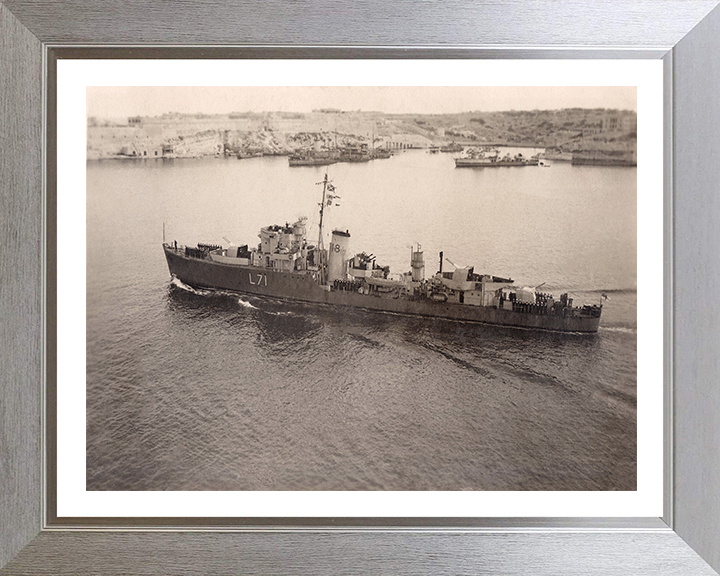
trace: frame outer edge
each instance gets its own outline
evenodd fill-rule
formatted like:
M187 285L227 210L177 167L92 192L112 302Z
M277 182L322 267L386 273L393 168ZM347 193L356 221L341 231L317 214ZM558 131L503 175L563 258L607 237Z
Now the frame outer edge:
M42 362L41 328L42 146L42 44L10 12L4 4L0 3L0 204L2 211L0 222L0 318L0 494L0 566L4 565L38 533L41 527L41 446L40 442Z
M720 311L715 294L720 286L720 225L720 161L720 60L718 56L720 32L720 7L716 9L696 26L673 50L674 76L675 223L678 233L675 237L677 283L675 287L675 375L675 531L716 570L720 570L720 426L720 329Z
M31 389L41 380L40 274L41 202L40 194L42 169L41 152L41 101L42 51L40 42L14 17L0 0L0 150L0 197L3 203L3 217L0 221L0 238L6 250L0 260L0 308L4 321L0 327L3 345L0 354L0 478L0 567L38 533L41 524L40 495L39 391ZM704 507L707 501L702 494L694 494L700 504L678 515L677 527L682 536L717 567L708 551L717 553L720 515ZM706 46L718 46L716 25L709 33L703 25L687 36L694 41L682 42L673 52L691 60L703 51L703 37ZM26 549L30 555L55 548L53 542L64 542L59 533L44 533ZM719 74L695 68L696 79L675 89L676 94L700 84L718 84ZM676 453L678 476L677 501L682 504L689 494L682 455ZM718 433L717 415L705 416L714 403L709 403L702 415L706 434ZM710 498L711 507L718 501L717 473L709 482L707 476L697 479L714 488ZM718 167L712 165L712 157L704 160L705 174L717 175ZM705 519L709 515L716 522L702 535L706 523L696 527L698 518ZM694 136L673 135L674 143L690 142ZM678 446L683 444L687 430L678 425ZM691 179L684 174L677 178L678 190ZM683 384L688 362L676 369ZM679 251L688 249L688 239L678 239ZM53 559L56 563L68 555L61 548ZM89 540L109 543L100 532ZM701 367L705 375L716 376L719 371ZM683 395L678 394L678 411L685 408ZM704 135L714 124L706 121L700 133ZM675 329L683 339L687 336L684 325ZM703 188L703 194L711 199L712 188ZM714 102L713 119L717 119L718 103ZM714 332L705 331L711 338L710 346L714 345ZM54 573L50 566L44 565L45 571ZM702 61L712 59L712 51ZM708 142L718 142L715 134ZM21 262L20 244L25 256ZM690 570L673 574L691 574ZM717 22L717 9L712 17Z

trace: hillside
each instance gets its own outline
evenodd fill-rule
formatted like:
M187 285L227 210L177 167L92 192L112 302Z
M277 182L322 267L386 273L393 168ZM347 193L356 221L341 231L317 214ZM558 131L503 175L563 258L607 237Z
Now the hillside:
M119 157L162 157L197 156L226 153L244 156L264 154L288 154L303 148L313 147L333 148L374 141L375 146L392 149L421 148L449 143L530 146L561 149L567 152L594 151L635 151L637 117L634 112L613 110L573 108L558 110L514 111L427 115L366 112L317 111L310 113L234 113L227 115L202 115L167 114L159 117L138 117L112 121L94 118L88 120L88 158Z

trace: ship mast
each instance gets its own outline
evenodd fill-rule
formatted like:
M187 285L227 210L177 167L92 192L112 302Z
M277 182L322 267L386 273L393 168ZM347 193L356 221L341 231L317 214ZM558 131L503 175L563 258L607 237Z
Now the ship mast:
M316 184L323 184L323 190L322 201L320 205L319 235L318 242L318 253L319 275L319 282L321 286L325 283L325 278L323 256L324 251L323 236L323 218L326 201L326 194L328 183L328 176L326 171L323 181Z
M331 206L334 202L340 198L335 192L335 188L328 178L328 175L326 171L323 181L316 183L318 185L323 184L323 192L322 201L320 205L319 236L318 237L318 261L320 273L319 278L320 285L325 284L325 272L323 258L324 251L323 232L323 219L325 207ZM334 205L339 206L339 204Z

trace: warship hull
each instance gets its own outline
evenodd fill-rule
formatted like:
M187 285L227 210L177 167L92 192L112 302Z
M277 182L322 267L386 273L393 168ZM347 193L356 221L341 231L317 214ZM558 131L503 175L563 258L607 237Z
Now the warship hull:
M289 166L323 166L330 165L334 164L338 162L338 158L299 158L301 159L293 158L289 158Z
M457 158L455 161L456 167L468 167L472 168L487 167L491 168L494 167L524 167L529 165L529 163L525 161L504 161L500 160L496 161L492 161L485 159L461 158Z
M265 267L223 264L211 260L189 257L181 250L165 243L164 250L170 274L191 287L224 290L260 296L365 309L380 312L402 314L561 332L590 333L597 332L600 318L581 315L570 315L511 310L486 306L477 306L448 302L439 302L423 297L364 294L360 292L319 285L317 281L317 272L306 270L296 272L280 271Z

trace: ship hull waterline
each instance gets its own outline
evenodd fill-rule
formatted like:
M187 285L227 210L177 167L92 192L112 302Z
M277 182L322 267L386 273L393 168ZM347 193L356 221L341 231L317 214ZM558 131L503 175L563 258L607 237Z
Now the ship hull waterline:
M228 265L187 256L165 245L164 250L170 274L185 284L193 287L225 290L253 295L346 307L358 308L380 312L429 317L548 331L578 333L597 333L600 318L585 316L560 316L526 313L503 309L444 302L435 302L426 298L419 299L382 297L341 290L327 290L317 284L309 273L285 272L263 267Z
M457 168L465 167L472 168L481 168L486 167L490 168L511 167L525 167L535 165L528 162L508 161L510 162L499 161L493 162L480 160L464 159L456 159L455 163Z

